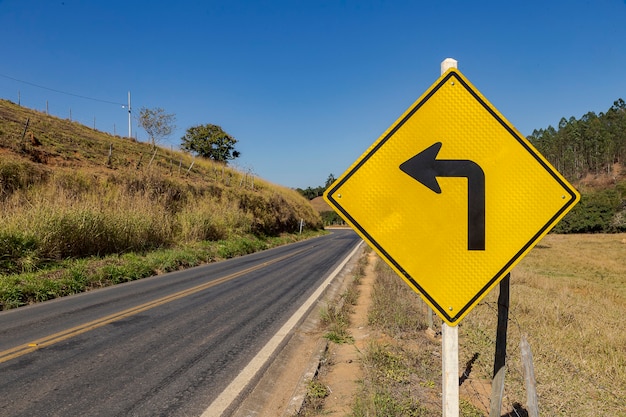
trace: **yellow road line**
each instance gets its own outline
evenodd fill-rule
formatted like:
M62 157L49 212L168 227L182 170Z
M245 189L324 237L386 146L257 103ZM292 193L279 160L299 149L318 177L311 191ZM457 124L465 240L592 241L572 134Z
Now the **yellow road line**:
M234 279L251 272L281 261L302 252L307 248L292 253L263 263L195 287L172 294L104 317L62 331L4 351L0 352L0 363L2 363L65 340L70 338L131 316L150 309L207 289Z

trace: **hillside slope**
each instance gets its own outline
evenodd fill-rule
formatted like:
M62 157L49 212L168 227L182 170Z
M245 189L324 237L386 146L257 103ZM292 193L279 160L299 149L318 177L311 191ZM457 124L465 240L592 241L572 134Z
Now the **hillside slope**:
M97 131L75 122L64 120L22 107L5 100L0 101L0 275L40 269L46 262L174 247L247 235L262 237L298 232L301 220L307 229L316 230L322 227L319 215L303 197L293 190L269 183L251 174L205 159Z

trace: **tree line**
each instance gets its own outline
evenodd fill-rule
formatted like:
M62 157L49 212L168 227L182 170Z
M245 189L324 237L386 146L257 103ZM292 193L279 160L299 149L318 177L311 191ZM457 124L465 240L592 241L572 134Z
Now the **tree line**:
M606 187L586 188L581 189L581 200L553 230L558 233L609 233L626 231L626 181L619 174L624 167L626 154L626 102L620 98L605 112L596 113L588 112L579 119L573 117L561 119L557 128L550 126L545 129L534 130L528 139L554 166L557 170L574 183L590 174L597 176L603 176L610 181L605 181Z
M572 117L568 119L562 117L557 128L550 126L545 129L534 130L527 138L555 167L562 174L567 178L574 181L582 178L589 173L596 174L605 173L611 175L615 164L623 164L626 156L626 102L620 98L605 112L588 112L579 119Z
M334 175L331 172L323 186L312 187L310 186L305 189L297 188L296 191L298 192L309 200L322 196L326 189L332 185L336 179ZM325 226L342 224L341 225L345 224L342 218L333 210L319 212Z
M536 129L527 138L550 163L571 182L575 183L591 174L596 176L605 175L610 185L603 188L587 188L580 190L582 195L581 202L553 229L558 233L577 233L620 232L626 231L626 182L618 171L624 169L626 154L626 102L620 98L605 112L588 112L579 119L573 117L561 119L557 127L550 126L544 129ZM296 190L310 200L319 196L334 182L335 178L331 173L324 186L300 188ZM328 213L322 213L325 224L330 224L341 219L333 212Z
M321 197L325 191L335 180L334 174L330 173L324 185L322 186L312 187L310 186L305 189L297 188L296 191L298 192L309 200L311 200L317 197Z

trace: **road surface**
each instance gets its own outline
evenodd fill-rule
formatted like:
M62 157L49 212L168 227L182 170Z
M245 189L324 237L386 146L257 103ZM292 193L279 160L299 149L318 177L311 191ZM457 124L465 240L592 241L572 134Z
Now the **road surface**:
M277 331L361 240L353 231L338 230L329 235L222 262L159 276L0 313L0 416L200 416Z

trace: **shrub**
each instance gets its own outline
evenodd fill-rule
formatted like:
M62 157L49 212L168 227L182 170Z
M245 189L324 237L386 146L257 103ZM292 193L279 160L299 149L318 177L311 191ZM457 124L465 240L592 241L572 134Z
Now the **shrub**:
M26 162L19 162L8 160L0 160L0 198L6 198L18 190L27 188L33 185L44 182L49 176L47 171L40 168L34 164Z
M39 242L40 252L42 257L53 259L75 258L133 251L142 251L155 248L169 244L171 239L168 224L158 209L151 213L135 212L126 212L114 210L98 210L92 207L70 208L57 208L50 209L41 208L39 215L34 217L32 225L32 233L36 235Z
M34 236L25 234L21 232L3 229L5 230L0 230L0 266L0 273L8 273L31 272L35 269L39 263L39 252L37 246L37 241Z
M589 233L614 232L616 227L620 227L614 220L623 204L622 195L617 189L610 189L582 194L581 200L557 225L554 230L556 233Z
M249 232L251 222L250 217L239 211L233 203L217 199L212 196L205 196L197 199L182 210L177 216L177 221L179 229L180 241L188 243L206 241L216 241L225 239L231 234L241 234Z

